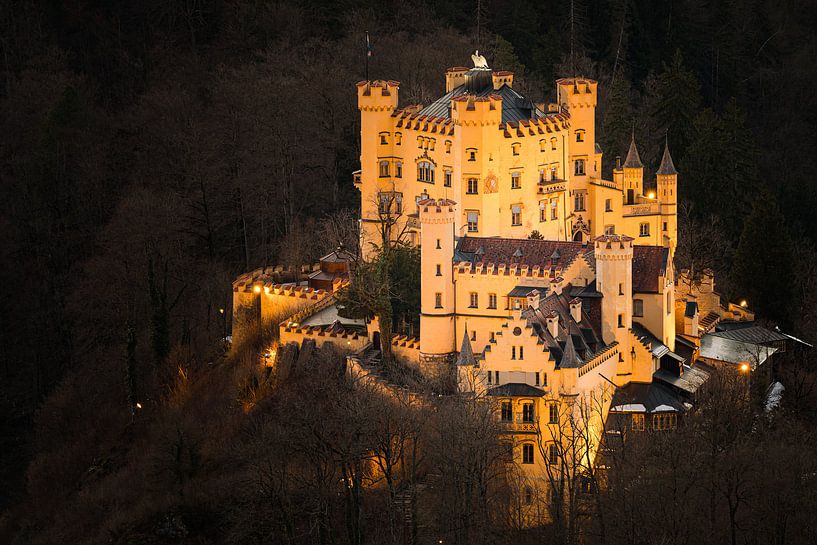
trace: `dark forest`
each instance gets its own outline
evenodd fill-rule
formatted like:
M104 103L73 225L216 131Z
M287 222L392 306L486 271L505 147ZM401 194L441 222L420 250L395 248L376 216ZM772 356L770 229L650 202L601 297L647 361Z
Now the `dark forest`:
M692 422L671 439L633 444L608 493L598 494L581 539L521 528L496 513L509 496L508 477L492 470L501 450L482 409L445 402L433 407L385 407L373 391L353 396L347 383L331 380L342 356L327 349L298 357L298 364L270 378L260 374L249 351L225 355L223 339L230 329L231 281L241 272L272 264L307 265L342 243L353 246L359 198L351 173L359 167L360 127L354 85L365 77L365 31L372 43L368 77L400 81L400 104L427 104L443 94L445 67L463 65L478 48L493 68L514 71L519 88L534 101L553 102L555 78L579 74L600 81L596 128L605 153L605 176L635 134L647 174L655 172L667 139L680 174L678 269L714 269L719 290L733 300L747 299L760 318L812 343L817 339L817 193L814 179L817 121L817 6L812 1L604 0L551 1L445 0L274 2L238 0L24 2L1 0L0 7L0 440L0 542L17 544L76 543L543 543L813 543L816 538L817 380L813 353L790 353L785 365L793 386L778 419L759 419L719 402L732 386L724 383L707 401L716 417ZM341 483L356 476L354 460L398 437L402 472L386 488L359 498ZM422 482L421 500L406 525L400 484ZM491 485L480 493L467 485L476 472ZM687 459L678 441L703 454L703 459ZM324 382L300 371L306 364L321 370ZM671 492L674 505L656 504L650 498ZM645 479L635 465L662 478Z

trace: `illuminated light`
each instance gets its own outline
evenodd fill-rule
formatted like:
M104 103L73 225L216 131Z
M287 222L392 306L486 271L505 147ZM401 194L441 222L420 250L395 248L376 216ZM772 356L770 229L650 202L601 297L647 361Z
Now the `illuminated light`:
M349 341L347 341L347 345L351 345L351 342Z
M141 409L142 408L142 404L138 402L135 405L135 406L137 409Z
M225 310L224 308L219 308L219 312L220 314L224 314Z
M649 197L647 198L654 199L655 197L655 193L653 192L649 192L647 196Z
M270 288L267 286L264 287L264 292L268 294L270 292Z
M748 306L748 302L744 299L740 301L740 306L744 308L746 308Z
M742 365L741 363L740 370L741 372L746 373L750 370L750 367L748 363L743 363Z
M255 285L253 288L254 293L258 294L259 293L261 292L261 286L259 285Z

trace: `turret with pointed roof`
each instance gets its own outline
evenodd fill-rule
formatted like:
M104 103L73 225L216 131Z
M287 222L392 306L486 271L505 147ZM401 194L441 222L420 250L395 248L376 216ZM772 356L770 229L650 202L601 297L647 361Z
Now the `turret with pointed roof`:
M456 362L458 366L476 366L476 361L468 334L467 325L464 332L460 351L457 358Z
M657 172L658 175L676 175L678 174L669 151L667 142L665 140L665 145L663 154L661 162L659 168Z
M627 156L623 165L624 168L643 168L643 165L640 159L639 153L635 141L633 134Z

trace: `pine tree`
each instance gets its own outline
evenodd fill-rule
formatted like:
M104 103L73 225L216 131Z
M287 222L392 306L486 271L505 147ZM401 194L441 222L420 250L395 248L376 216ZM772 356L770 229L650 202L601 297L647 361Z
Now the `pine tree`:
M630 81L620 68L614 77L607 102L602 123L604 148L612 156L624 153L630 142L634 114L632 109L631 96L632 91Z
M762 318L766 318L787 325L792 297L794 281L792 274L793 246L785 224L785 218L773 198L767 194L762 194L755 201L752 211L745 223L736 254L732 272L735 295L748 301L750 307Z

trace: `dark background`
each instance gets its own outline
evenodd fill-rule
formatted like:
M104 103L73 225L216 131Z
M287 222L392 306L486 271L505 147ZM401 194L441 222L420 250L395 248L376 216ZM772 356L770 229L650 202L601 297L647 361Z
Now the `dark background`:
M445 67L470 64L470 53L478 47L493 68L514 70L518 88L535 101L554 99L554 78L579 74L599 80L598 132L608 173L615 155L624 155L633 131L651 184L666 137L679 174L681 240L677 266L716 270L719 289L734 300L746 298L758 314L807 339L815 339L817 187L813 181L817 146L817 12L814 2L673 0L501 1L268 2L241 0L27 2L1 0L0 11L0 385L0 510L35 505L44 497L67 502L102 449L125 448L120 425L129 421L126 381L133 381L144 397L162 398L180 370L213 363L226 322L217 309L230 307L230 281L237 273L270 263L307 264L340 241L339 226L353 221L358 199L350 174L358 168L359 130L354 85L364 75L364 30L371 36L370 78L399 79L401 104L429 102L443 93ZM10 510L5 522L24 520Z

